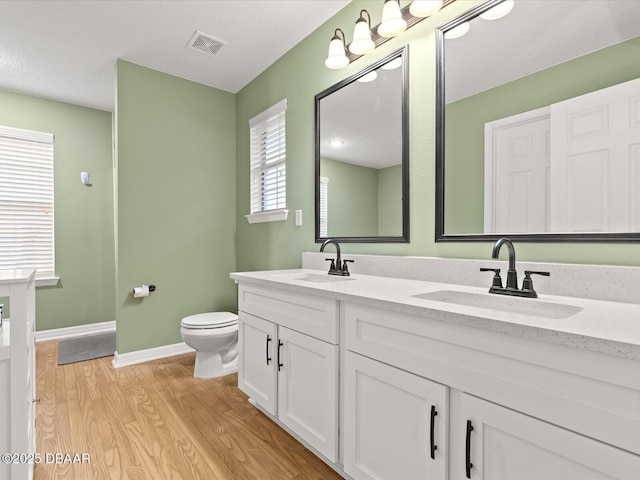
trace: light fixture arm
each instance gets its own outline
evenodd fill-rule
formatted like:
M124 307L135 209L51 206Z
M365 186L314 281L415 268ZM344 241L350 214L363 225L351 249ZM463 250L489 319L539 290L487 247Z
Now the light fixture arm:
M365 9L362 9L360 12L360 16L358 20L358 22L361 21L365 21L363 14L366 13L367 17L366 21L367 21L370 30L371 28L371 20L369 12Z
M332 40L342 40L343 45L347 46L346 45L346 38L344 33L342 29L340 28L336 28ZM341 35L342 33L342 39L338 34L339 31Z

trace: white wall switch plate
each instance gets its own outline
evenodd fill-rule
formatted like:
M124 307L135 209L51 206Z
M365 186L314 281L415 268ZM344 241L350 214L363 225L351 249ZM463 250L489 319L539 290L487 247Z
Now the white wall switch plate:
M296 210L295 213L295 226L302 226L302 210Z

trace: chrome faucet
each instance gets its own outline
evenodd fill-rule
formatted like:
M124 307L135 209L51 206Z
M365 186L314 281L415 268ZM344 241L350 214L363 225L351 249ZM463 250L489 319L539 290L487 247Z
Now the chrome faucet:
M348 262L354 263L354 260L341 260L341 252L339 243L333 239L328 239L320 246L320 252L324 252L325 247L329 244L334 244L336 248L336 259L328 258L324 260L331 262L330 267L328 274L333 275L350 276L350 273L348 269Z
M537 298L537 292L534 290L531 275L535 274L546 276L550 276L550 272L534 271L526 270L521 290L518 287L515 249L511 241L507 238L500 238L495 244L492 251L491 259L498 259L500 250L503 245L506 245L509 257L509 265L507 275L506 287L502 287L502 280L500 276L500 269L486 268L480 268L480 271L493 271L494 275L492 285L489 290L490 293L509 295L522 297Z

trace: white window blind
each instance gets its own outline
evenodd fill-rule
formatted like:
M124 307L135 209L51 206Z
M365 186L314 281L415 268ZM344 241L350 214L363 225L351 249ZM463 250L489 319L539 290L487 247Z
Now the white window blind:
M53 134L0 126L0 269L25 268L36 268L36 278L54 278L54 263L53 156Z
M251 135L251 214L286 208L286 155L285 114L287 106L287 100L285 99L249 120Z
M328 188L329 178L325 177L320 177L320 237L327 237L328 211Z

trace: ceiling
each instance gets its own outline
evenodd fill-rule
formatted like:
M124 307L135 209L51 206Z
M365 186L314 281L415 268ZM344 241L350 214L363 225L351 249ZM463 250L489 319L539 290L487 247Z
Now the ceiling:
M137 64L223 90L236 93L284 54L345 6L351 0L209 0L203 1L181 0L140 0L24 1L1 0L0 5L0 88L16 91L113 112L115 99L115 61L120 58ZM215 57L185 48L196 30L226 42Z
M600 49L639 36L640 0L553 0L515 1L514 9L505 17L490 21L477 17L472 20L470 32L462 37L445 41L446 85L446 104L478 93Z
M396 68L387 70L382 68L377 68L375 80L365 83L355 81L320 99L320 130L321 136L320 157L376 169L381 169L402 164L402 116L403 68Z

